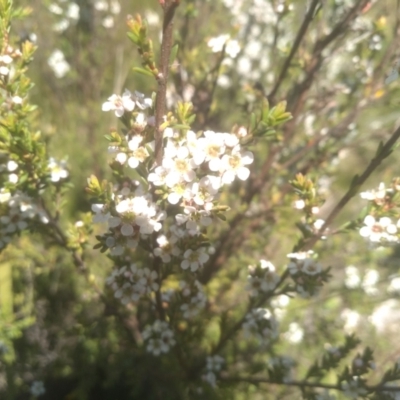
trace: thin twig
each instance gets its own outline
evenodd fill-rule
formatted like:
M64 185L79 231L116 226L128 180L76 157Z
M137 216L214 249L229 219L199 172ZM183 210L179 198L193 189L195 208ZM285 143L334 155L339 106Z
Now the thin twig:
M309 9L297 34L294 42L290 52L284 63L279 76L276 83L271 91L267 96L270 103L273 103L274 96L275 96L286 76L289 70L292 61L306 33L309 26L312 21L317 7L321 0L313 0L312 4L310 5Z
M227 374L221 373L220 377L221 381L230 382L244 382L256 384L263 383L290 386L294 386L302 388L319 388L332 389L342 391L344 390L338 385L320 383L318 382L296 381L292 381L278 382L274 380L262 377L246 376L230 376ZM381 392L385 391L396 392L400 392L400 387L391 386L371 385L372 386L366 385L365 387L368 392Z
M166 112L166 100L167 82L170 65L169 63L173 39L173 20L176 8L179 4L179 0L166 0L163 3L164 16L163 27L163 35L160 53L159 73L157 77L158 86L156 98L155 111L155 122L156 126L155 145L155 161L156 165L160 165L162 161L163 151L162 139L163 133L160 127Z

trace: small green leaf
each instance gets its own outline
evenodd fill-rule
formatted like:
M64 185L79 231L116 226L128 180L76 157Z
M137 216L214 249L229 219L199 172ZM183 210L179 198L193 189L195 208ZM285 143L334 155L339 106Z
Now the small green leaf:
M154 78L155 75L150 71L146 69L138 67L135 67L134 66L133 71L146 76L150 76L150 77Z

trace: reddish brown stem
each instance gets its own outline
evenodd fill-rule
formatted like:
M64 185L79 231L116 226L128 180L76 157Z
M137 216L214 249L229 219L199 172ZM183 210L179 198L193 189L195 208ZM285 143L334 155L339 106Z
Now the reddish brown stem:
M163 133L160 127L163 121L163 119L166 113L166 98L167 82L170 65L169 62L172 46L173 38L173 20L176 8L179 4L179 0L166 0L162 4L164 12L163 29L163 36L160 54L159 73L157 77L158 87L156 96L155 113L156 124L155 147L155 161L156 165L160 165L162 161L163 151L162 141Z

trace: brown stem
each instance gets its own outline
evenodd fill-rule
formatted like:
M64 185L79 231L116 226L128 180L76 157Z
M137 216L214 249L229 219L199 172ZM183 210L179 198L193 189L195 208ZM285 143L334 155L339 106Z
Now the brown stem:
M157 77L158 86L156 98L155 111L155 123L156 127L155 144L155 161L156 165L161 165L163 153L163 145L162 141L163 133L160 127L163 121L163 118L166 113L166 98L167 82L170 65L169 62L172 46L173 38L173 19L176 9L179 4L179 0L166 0L163 4L164 15L163 28L163 35L160 53L159 73Z
M279 76L276 83L271 91L267 96L270 103L274 103L274 97L279 89L287 74L289 70L292 61L306 33L309 26L313 19L317 7L320 3L321 0L314 0L310 6L308 11L298 32L290 52L284 63Z
M230 382L245 382L255 384L264 383L280 385L291 386L295 386L301 388L321 388L332 389L342 391L343 389L339 385L319 383L319 382L296 381L292 380L293 381L278 382L267 378L250 376L230 376L226 374L222 373L220 377L221 381ZM395 386L388 386L376 385L372 386L366 385L365 387L368 392L381 392L385 391L396 392L400 392L400 388Z

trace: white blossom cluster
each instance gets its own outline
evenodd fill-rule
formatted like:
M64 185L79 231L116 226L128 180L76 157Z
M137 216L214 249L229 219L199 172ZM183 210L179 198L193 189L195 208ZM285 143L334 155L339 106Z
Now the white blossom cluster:
M118 0L110 0L112 1L104 0L94 0L94 9L101 15L102 21L102 26L107 29L113 28L115 25L115 16L121 12L121 6Z
M21 57L22 55L21 51L18 49L14 49L12 46L8 45L7 47L3 49L2 54L0 54L0 79L5 80L6 80L13 77L15 69L14 68L12 64L15 60Z
M263 57L260 59L259 54L273 48L275 53L276 49L284 51L293 42L292 33L289 32L281 33L276 37L276 44L274 41L274 27L283 11L291 11L295 8L291 3L279 1L273 3L268 1L258 0L242 1L244 0L222 0L231 16L234 25L238 27L237 40L233 40L226 34L213 38L208 41L208 45L214 53L221 50L223 45L226 45L225 51L229 57L224 59L223 64L226 73L221 74L218 79L217 84L224 88L230 87L232 83L229 70L235 69L239 75L247 81L256 81L262 79L270 83L273 83L274 75L272 71L270 57Z
M48 9L51 13L57 17L58 21L52 27L55 32L62 33L79 20L81 13L85 14L86 10L81 10L81 8L75 1L57 0L53 0L53 2L49 4ZM114 16L120 13L121 9L121 6L118 0L113 0L109 1L105 0L96 0L93 2L93 9L98 12L101 19L102 26L108 29L114 27L115 23Z
M196 280L190 283L183 281L180 282L180 286L183 303L181 304L180 309L185 319L189 319L194 317L198 315L201 310L203 310L206 304L207 300L203 287L199 281Z
M247 338L255 338L258 342L260 346L266 346L278 337L278 322L272 314L268 309L260 308L255 308L250 311L246 316L243 324L244 336Z
M55 183L67 178L69 175L69 173L67 169L67 164L65 160L58 161L51 157L49 161L48 166L50 173L50 177L51 181Z
M256 267L250 265L248 268L249 270L247 289L252 297L258 296L262 292L266 293L274 290L280 279L279 275L275 271L275 267L271 262L264 260L260 260L260 265Z
M147 109L152 107L152 99L148 98L145 98L144 94L136 91L132 93L128 90L126 88L122 96L114 94L109 97L106 102L103 103L102 107L102 111L108 112L109 111L114 111L115 116L119 117L123 116L125 112L131 112L136 109L143 110ZM139 112L137 119L145 126L148 121L146 114Z
M159 166L152 168L147 159L154 153L154 141L147 139L147 132L154 129L154 117L150 115L152 100L137 92L125 90L122 96L112 95L102 106L103 111L113 111L117 117L132 116L130 133L125 136L126 144L111 146L110 150L115 156L115 161L134 169L147 168L149 171L147 176L148 188L139 187L134 195L124 193L115 196L116 210L106 209L105 205L94 205L93 210L96 214L94 222L108 222L109 231L105 236L105 243L114 256L122 255L125 247L135 248L140 240L145 240L154 232L158 232L157 247L153 248L153 254L158 257L165 263L170 263L173 257L178 257L182 270L198 271L209 259L209 249L200 242L193 244L212 222L216 212L214 204L218 197L219 190L225 185L231 184L235 179L246 180L250 173L248 165L253 162L253 154L240 148L240 139L244 134L219 133L208 131L196 133L190 130L184 133L169 127L164 129L163 159ZM153 190L168 204L181 207L168 216L153 200Z
M175 341L173 332L170 328L167 322L158 320L156 320L153 324L146 326L142 334L143 338L146 343L146 349L150 354L151 352L154 356L158 356L163 353L168 353L171 347L175 346Z
M66 161L57 161L53 158L49 158L48 167L51 181L55 183L67 178L69 174L68 170L66 168ZM19 180L19 176L20 166L15 160L10 159L2 165L0 165L0 172L6 174L8 182L12 184L17 184Z
M399 243L400 239L399 229L400 227L400 219L393 216L393 214L389 215L383 215L386 209L393 211L395 204L392 199L398 194L400 188L397 182L390 187L386 187L382 181L376 190L372 190L360 193L361 198L368 201L372 204L372 210L369 215L364 217L363 224L359 230L359 235L369 240L368 241L374 245L389 245ZM374 212L378 209L378 213Z
M206 360L206 372L202 377L203 380L213 387L216 387L216 383L217 375L221 370L222 366L225 362L224 358L218 355L213 355L215 356L208 356Z
M57 49L54 49L50 55L47 61L47 62L49 66L53 71L56 78L60 79L67 75L71 68L70 65L66 59L64 54L61 50Z
M220 52L224 49L225 53L232 58L236 58L236 57L240 51L240 46L238 41L230 38L230 35L224 34L226 35L221 35L217 37L214 37L208 40L207 44L211 49L214 53Z
M109 230L104 236L104 243L109 248L112 256L119 256L123 254L126 248L136 248L140 240L147 240L152 233L160 231L162 227L161 222L165 217L165 212L161 211L157 205L152 201L152 197L150 193L145 194L140 185L133 192L129 187L122 189L121 193L114 196L115 208L112 212L103 204L93 204L92 209L95 213L93 220L94 223L107 223Z
M34 219L39 219L42 223L47 224L49 221L46 213L41 208L36 205L30 197L19 192L12 194L4 189L0 189L0 194L0 249L4 248L10 242L13 235L28 228L30 222Z
M288 265L288 269L292 278L296 283L296 290L299 295L304 298L308 298L317 294L322 284L320 277L322 272L322 266L313 256L313 251L308 251L306 252L291 253L286 256L291 259Z
M378 244L391 244L399 242L398 230L400 227L400 220L394 221L389 217L385 217L377 218L371 215L368 215L364 218L363 223L364 225L360 228L359 232L361 236L368 239L371 243Z
M8 181L9 183L13 184L17 184L19 180L19 177L18 172L19 166L17 162L11 159L6 162L0 166L0 171L1 171L3 175L5 175L3 179Z
M120 300L123 304L127 304L131 302L137 302L142 296L150 294L159 289L159 284L157 283L158 275L156 271L151 271L148 267L140 268L133 262L129 267L124 266L120 268L115 268L106 280L106 282L114 292L114 296Z

